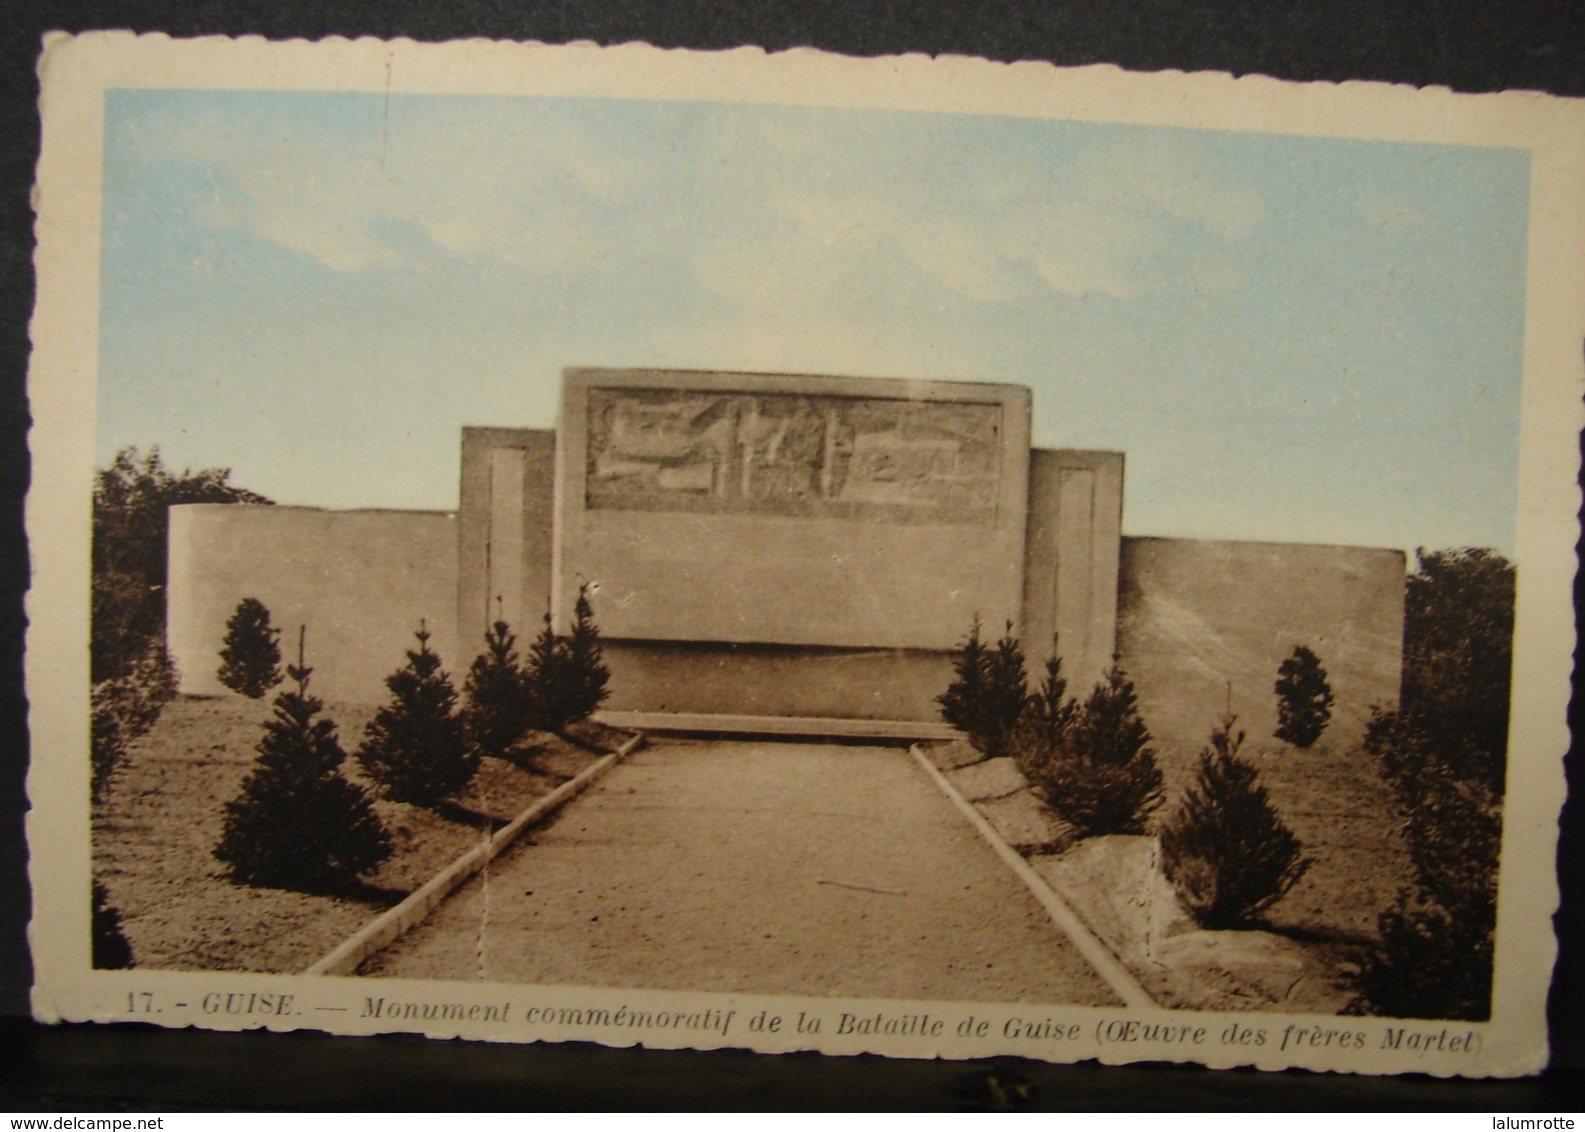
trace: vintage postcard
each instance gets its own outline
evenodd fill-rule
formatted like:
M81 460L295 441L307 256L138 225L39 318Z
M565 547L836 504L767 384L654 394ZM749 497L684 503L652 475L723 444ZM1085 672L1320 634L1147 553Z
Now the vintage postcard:
M471 43L194 41L100 33L44 43L33 364L30 845L38 1018L677 1047L1502 1075L1543 1067L1570 666L1585 266L1585 106L1547 97L930 59Z

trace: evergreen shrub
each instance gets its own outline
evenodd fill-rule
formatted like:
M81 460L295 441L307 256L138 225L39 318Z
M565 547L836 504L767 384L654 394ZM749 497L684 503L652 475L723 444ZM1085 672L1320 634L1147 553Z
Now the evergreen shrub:
M1495 919L1479 915L1467 918L1450 911L1420 888L1401 888L1393 905L1378 917L1378 943L1362 954L1353 981L1356 993L1345 1013L1372 1014L1401 1018L1483 1021L1490 1019Z
M575 605L571 635L562 636L555 633L551 615L547 609L540 635L531 646L525 676L531 692L533 726L540 730L558 732L592 714L608 696L609 671L603 660L603 651L587 585L581 585Z
M1379 760L1391 788L1413 868L1413 879L1378 918L1378 943L1359 956L1354 1011L1402 1017L1480 1021L1490 1017L1497 904L1497 877L1502 821L1502 798L1491 789L1489 771L1469 764L1471 752L1464 742L1447 738L1435 722L1422 723L1413 709L1397 712L1377 711L1367 729L1366 746ZM1461 777L1455 768L1468 768L1469 777Z
M608 696L609 671L603 660L603 652L587 585L580 585L575 607L572 631L566 642L565 689L564 700L567 723L577 722L588 718Z
M1277 814L1254 766L1238 756L1245 734L1232 732L1236 717L1225 715L1200 754L1198 774L1179 807L1160 832L1164 871L1200 926L1215 930L1249 927L1302 877L1312 863L1302 855L1302 846Z
M485 634L486 649L473 662L464 687L465 705L462 716L468 740L480 754L501 758L507 757L529 729L534 717L531 685L519 662L515 637L506 621L497 619Z
M1041 685L1027 698L1010 743L1011 753L1027 780L1033 783L1043 782L1049 761L1063 755L1066 749L1068 733L1079 707L1067 693L1068 682L1063 675L1060 657L1054 652L1045 663Z
M976 735L980 731L979 722L983 710L986 663L985 648L980 636L981 624L977 614L972 621L970 631L960 645L954 661L955 677L944 691L936 697L944 722L962 732L983 749Z
M1073 712L1060 741L1042 760L1045 764L1038 777L1038 785L1047 802L1084 837L1113 834L1144 834L1149 817L1163 802L1162 774L1156 761L1149 732L1139 714L1134 687L1115 660L1105 678Z
M1081 705L1070 698L1055 645L1035 693L1028 693L1025 659L1010 623L994 647L985 647L976 617L954 660L955 678L937 699L944 720L965 733L976 747L989 756L1012 756L1031 785L1082 837L1109 834L1139 834L1163 800L1162 779L1148 730L1139 714L1134 687L1116 661Z
M1300 749L1308 749L1318 740L1330 721L1334 698L1325 670L1316 654L1306 646L1300 645L1280 664L1274 690L1277 697L1279 724L1275 732L1275 737Z
M323 892L342 891L389 856L393 846L364 789L344 778L340 769L345 757L332 720L317 717L323 704L307 692L311 669L302 663L286 669L296 689L284 691L275 698L273 718L265 722L257 763L243 783L238 797L227 803L221 837L213 852L234 881L252 886Z
M391 800L433 807L466 788L479 767L479 753L470 743L457 708L458 697L449 675L441 669L441 658L427 647L431 635L422 623L416 634L419 649L407 651L407 664L385 679L391 698L370 721L356 756L359 764Z
M279 632L271 623L269 610L257 598L247 597L241 600L228 622L221 655L222 663L217 675L225 686L249 698L259 699L284 680L280 667L281 655L278 640Z
M1024 711L1028 693L1025 661L1018 641L1013 637L1011 621L1007 623L1002 636L993 647L987 649L980 637L980 622L977 616L954 661L955 678L937 699L944 721L964 732L977 749L992 757L1009 753L1010 741Z

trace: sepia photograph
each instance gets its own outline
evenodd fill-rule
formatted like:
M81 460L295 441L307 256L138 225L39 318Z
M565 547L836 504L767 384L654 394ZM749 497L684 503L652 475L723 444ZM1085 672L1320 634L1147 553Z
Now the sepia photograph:
M30 607L35 1005L39 1017L721 1048L1515 1075L1544 1064L1555 840L1566 732L1581 317L1556 296L1580 282L1581 223L1551 205L1582 184L1581 108L1558 101L934 60L516 46L175 41L106 34L48 45L33 392L40 424L32 534L52 572Z

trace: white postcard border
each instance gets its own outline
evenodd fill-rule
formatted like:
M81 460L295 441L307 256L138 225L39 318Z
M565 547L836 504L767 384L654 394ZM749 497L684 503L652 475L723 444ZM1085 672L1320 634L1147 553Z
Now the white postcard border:
M488 43L184 41L110 33L49 40L41 66L44 139L38 179L38 304L32 325L33 484L26 511L34 566L27 657L33 761L29 776L35 1013L44 1020L134 1020L218 1028L311 1028L358 1034L397 1030L492 1040L592 1040L607 1044L961 1057L1013 1054L1053 1060L1188 1060L1210 1065L1483 1075L1522 1075L1544 1066L1546 977L1557 953L1549 922L1558 897L1553 871L1573 648L1571 586L1575 565L1581 340L1585 338L1585 105L1535 94L1466 95L1365 83L1299 84L1215 74L1134 76L1108 66L1062 71L1043 63L1000 64L961 58L854 59L800 50L771 56L753 48L720 53ZM632 991L89 969L88 540L92 480L103 92L118 87L427 91L765 102L925 109L1528 149L1532 175L1517 554L1518 579L1510 785L1506 799L1494 1017L1486 1024L1395 1023L1387 1019L1128 1011L1055 1006L1037 1013L1079 1029L1060 1041L1008 1037L1011 1020L1038 1012L1006 1004L862 1002ZM1328 1044L1254 1050L1216 1040L1230 1025L1364 1033L1362 1050ZM367 999L513 1005L514 1020L368 1018ZM529 1008L682 1015L736 1012L719 1035L707 1025L604 1026L557 1014L549 1024L524 1020ZM1471 1051L1382 1049L1384 1030L1469 1032ZM838 1034L840 1015L926 1015L943 1030ZM295 1014L227 1013L232 994L290 995ZM756 1013L828 1017L821 1033L749 1028ZM1205 1030L1201 1041L1122 1039L1131 1023Z

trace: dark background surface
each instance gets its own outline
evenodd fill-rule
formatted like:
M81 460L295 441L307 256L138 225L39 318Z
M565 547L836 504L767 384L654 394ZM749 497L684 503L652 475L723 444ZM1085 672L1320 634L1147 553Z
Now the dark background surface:
M657 3L653 0L359 0L232 0L23 1L0 8L0 1109L431 1108L975 1109L997 1108L1455 1109L1501 1111L1579 1108L1585 1080L1585 966L1579 806L1566 810L1559 860L1565 902L1558 918L1561 951L1550 1007L1554 1068L1538 1080L1499 1083L1205 1071L1162 1066L1050 1066L1016 1060L964 1063L603 1049L586 1045L510 1047L393 1037L352 1039L312 1034L214 1034L123 1026L39 1027L25 1020L29 980L24 832L27 742L21 668L27 559L21 519L27 480L26 329L32 305L32 216L28 202L38 143L34 65L43 31L124 28L177 35L352 36L630 41L699 48L812 46L857 55L921 52L1118 65L1131 70L1223 70L1303 80L1371 79L1476 91L1522 88L1585 96L1585 5L1576 0L1500 4L1494 0L1162 0L938 0L934 2L819 0ZM1567 760L1571 788L1580 775L1577 749Z

